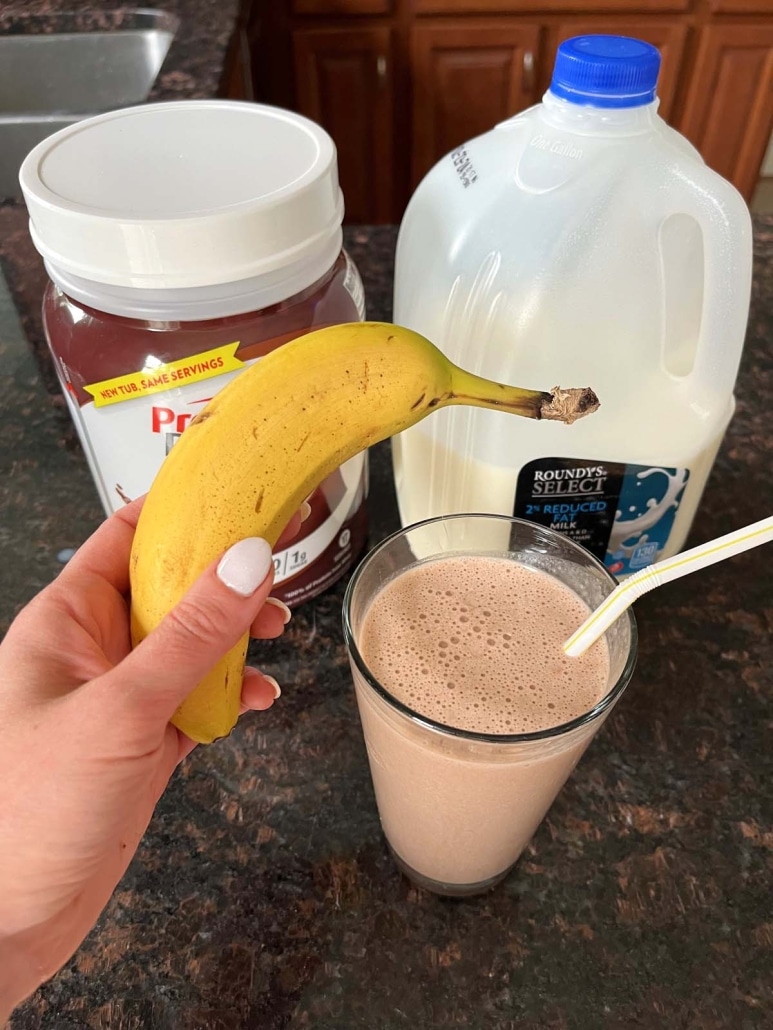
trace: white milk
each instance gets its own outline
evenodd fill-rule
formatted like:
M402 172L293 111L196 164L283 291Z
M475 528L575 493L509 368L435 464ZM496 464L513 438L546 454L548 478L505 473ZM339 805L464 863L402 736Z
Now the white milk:
M596 35L562 43L552 85L543 102L447 156L424 178L408 208L398 236L394 320L430 337L456 363L478 374L526 387L591 386L601 398L601 410L571 427L516 418L503 413L461 407L441 411L393 440L395 476L403 524L460 510L513 514L562 530L591 550L621 576L681 549L734 407L733 390L747 321L751 274L751 224L741 195L706 166L692 146L658 117L654 88L660 56L648 43Z

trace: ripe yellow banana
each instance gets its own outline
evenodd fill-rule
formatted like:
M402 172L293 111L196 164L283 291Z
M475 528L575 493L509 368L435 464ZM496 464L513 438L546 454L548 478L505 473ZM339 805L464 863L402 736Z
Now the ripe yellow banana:
M453 365L432 343L412 331L386 323L350 323L319 330L285 344L240 374L215 396L192 422L165 460L150 489L137 527L131 559L132 635L134 646L173 608L204 569L228 547L247 536L262 536L273 545L295 511L322 479L354 454L418 422L434 409L457 403L504 410L532 418L551 418L569 422L596 409L599 403L591 390L555 390L549 393L505 386L474 376ZM237 720L248 637L244 636L180 706L172 722L195 741L209 742L228 733Z

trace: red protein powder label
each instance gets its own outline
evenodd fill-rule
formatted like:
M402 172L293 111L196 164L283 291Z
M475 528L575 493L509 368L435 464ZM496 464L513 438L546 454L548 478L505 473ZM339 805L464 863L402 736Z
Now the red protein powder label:
M63 390L105 510L111 512L147 492L163 460L202 407L233 378L270 351L320 325L363 318L362 297L350 288L351 265L343 255L321 289L319 284L289 301L261 312L208 322L156 326L79 307L58 291L49 292L45 306L46 328ZM293 607L321 592L348 571L364 546L367 534L368 457L364 452L349 460L318 486L309 499L311 514L290 546L275 554L275 595ZM241 331L242 339L227 338L228 331ZM281 330L267 339L265 332Z

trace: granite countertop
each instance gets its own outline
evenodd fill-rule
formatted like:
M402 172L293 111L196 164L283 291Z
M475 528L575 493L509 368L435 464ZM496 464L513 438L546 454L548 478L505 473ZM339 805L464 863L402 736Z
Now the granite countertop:
M442 900L411 886L394 868L380 832L339 623L344 583L296 611L283 641L260 645L253 657L284 686L282 699L271 711L244 718L229 739L195 752L174 778L132 866L95 930L67 968L20 1010L11 1022L14 1030L80 1027L156 1030L238 1030L460 1027L481 1028L749 1028L771 1026L773 927L773 760L769 737L773 728L773 606L769 552L756 551L671 585L637 603L641 656L633 682L506 882L485 897L465 902ZM65 415L44 386L30 344L6 316L0 338L3 382L2 440L3 622L57 571L57 551L77 545L101 517L95 492ZM773 511L769 414L773 398L773 219L756 220L754 300L738 391L738 409L719 456L691 537L697 543ZM389 319L394 228L348 228L347 244L363 272L371 317ZM387 444L372 450L371 542L398 526ZM30 290L16 294L24 320L34 327ZM9 272L25 251L21 234L3 264Z
M634 1028L748 1029L773 1026L773 748L773 597L770 551L755 551L663 589L637 603L641 656L633 682L507 880L487 896L469 901L446 901L414 888L395 870L380 832L342 638L340 614L344 583L296 611L283 641L260 644L252 657L284 687L281 701L269 712L245 716L229 739L196 751L175 776L132 865L96 928L67 967L14 1015L12 1030L248 1030L466 1027L475 1030L628 1030ZM38 315L43 271L27 235L24 208L0 204L0 264L11 289L0 288L0 541L0 632L29 598L57 573L59 551L77 546L102 518L97 496L50 368ZM771 408L773 404L773 218L756 218L753 308L737 394L738 406L695 521L691 543L710 538L773 512ZM389 319L394 228L349 227L345 239L363 274L371 318ZM371 543L398 526L387 443L371 451ZM179 0L161 5L177 12L198 2L206 20L187 30L206 47L202 25L224 53L216 11L233 5ZM198 80L185 47L173 57L193 96L212 93L217 76L211 63Z

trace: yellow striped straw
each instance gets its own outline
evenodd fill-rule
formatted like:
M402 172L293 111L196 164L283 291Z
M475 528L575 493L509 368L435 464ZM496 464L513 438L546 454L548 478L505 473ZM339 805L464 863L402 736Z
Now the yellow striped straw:
M645 568L631 576L617 586L588 618L563 644L564 652L573 658L582 654L598 639L635 600L656 587L765 543L773 539L773 516L772 516L688 550Z

